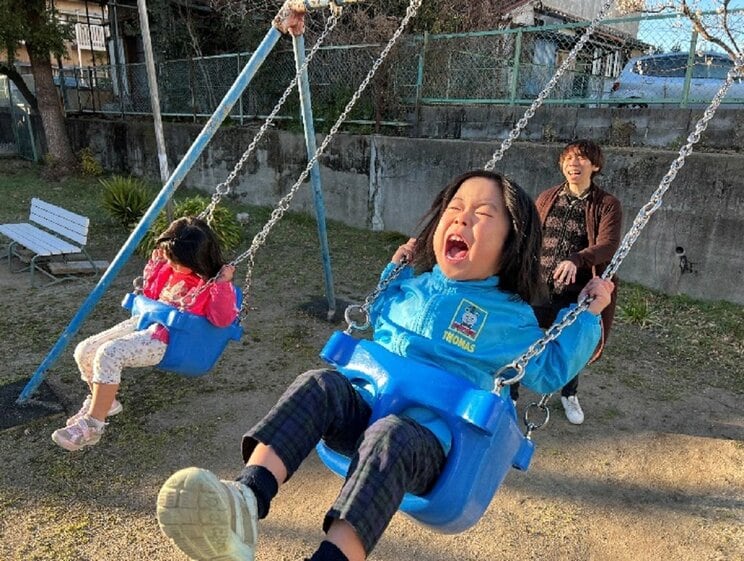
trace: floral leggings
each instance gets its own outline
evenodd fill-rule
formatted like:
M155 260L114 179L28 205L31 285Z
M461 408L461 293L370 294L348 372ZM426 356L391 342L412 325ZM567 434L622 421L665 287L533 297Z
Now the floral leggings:
M136 326L139 318L133 317L118 324L107 330L92 336L79 343L74 352L74 358L81 373L81 378L89 384L93 383L108 384L120 384L122 369L126 367L142 367L156 365L161 361L167 348L167 344L152 337L156 324L145 330L137 331Z

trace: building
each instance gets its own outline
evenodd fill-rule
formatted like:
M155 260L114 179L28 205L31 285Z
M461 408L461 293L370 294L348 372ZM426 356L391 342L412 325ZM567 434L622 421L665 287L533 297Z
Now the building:
M592 21L598 14L604 2L599 0L548 0L540 2L528 2L514 9L511 14L512 25L533 28L545 27L544 32L531 34L532 40L525 52L523 61L531 65L529 69L530 75L525 77L524 95L536 96L540 88L562 63L586 29L585 24L571 29L570 25ZM584 48L580 51L570 72L574 77L572 82L562 82L558 96L563 97L602 97L615 77L619 75L626 61L644 50L645 45L637 39L639 24L638 20L612 20L623 16L613 6L605 18Z
M89 83L90 79L87 70L99 66L109 65L108 42L108 9L105 5L87 0L56 0L54 5L60 19L73 25L73 40L67 43L67 51L62 58L51 61L56 85L61 85L60 74L64 76L64 85L71 87ZM33 83L28 55L24 46L20 45L16 52L16 67L22 75L27 76L26 80L33 91Z

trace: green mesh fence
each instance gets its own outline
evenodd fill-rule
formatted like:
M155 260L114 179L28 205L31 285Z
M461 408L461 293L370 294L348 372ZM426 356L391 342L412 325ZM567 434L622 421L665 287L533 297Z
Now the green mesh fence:
M32 161L38 160L38 153L36 144L34 127L31 118L31 110L25 103L20 93L6 76L0 76L0 125L0 154L13 154Z
M349 122L403 125L410 110L425 104L529 104L538 95L588 27L588 21L568 24L516 28L474 33L408 36L391 54L352 111ZM710 101L732 64L721 48L699 36L686 18L666 15L638 15L604 21L549 96L545 103L592 106L639 106L704 104ZM251 53L164 62L157 65L162 115L189 116L196 120L210 116L247 61ZM381 51L382 45L340 45L321 48L309 68L313 111L319 131L335 120ZM100 66L95 69L76 70L79 80L74 105L65 105L70 110L134 114L151 112L145 64L128 64L117 68ZM296 71L292 51L279 49L271 53L230 115L239 121L267 116ZM727 14L733 41L743 44L744 10L732 10ZM733 85L723 105L744 106L744 76ZM294 94L280 113L280 119L299 119L299 100ZM719 13L703 14L703 21L714 35L723 37Z

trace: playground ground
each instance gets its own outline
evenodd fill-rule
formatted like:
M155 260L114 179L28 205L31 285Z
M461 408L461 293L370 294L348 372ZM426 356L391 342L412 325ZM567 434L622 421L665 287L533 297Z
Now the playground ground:
M624 560L734 561L744 556L744 308L665 297L626 285L619 299L627 314L617 322L604 359L586 371L579 390L587 421L580 427L568 424L555 397L550 425L535 433L536 453L528 472L511 472L480 523L461 535L438 535L398 514L370 559L377 561ZM49 434L65 422L64 412L43 417L0 431L0 561L183 561L187 559L160 534L154 514L155 498L162 482L175 470L192 465L210 468L224 478L232 478L241 466L239 439L245 429L262 416L297 373L320 364L317 353L332 330L345 327L325 321L308 304L322 303L323 283L313 220L291 215L279 224L257 257L244 340L229 347L215 370L205 378L187 379L149 369L126 372L120 395L125 411L112 420L100 445L73 454L53 444ZM96 280L84 277L49 288L31 288L27 274L11 274L0 260L3 312L0 316L0 384L29 379L94 285ZM320 523L341 482L312 457L282 490L262 526L257 561L296 561L311 553L321 536ZM111 260L126 237L99 211L97 182L47 184L24 163L0 171L0 223L16 221L27 212L30 196L37 196L92 217L91 249L94 258ZM400 241L396 236L358 231L332 224L329 230L337 299L358 303L374 285L378 271ZM85 393L71 357L73 343L124 318L119 302L144 262L136 256L126 265L65 352L47 373L47 382L69 414L76 411ZM251 233L263 224L267 212L251 208ZM519 409L533 396L526 392Z

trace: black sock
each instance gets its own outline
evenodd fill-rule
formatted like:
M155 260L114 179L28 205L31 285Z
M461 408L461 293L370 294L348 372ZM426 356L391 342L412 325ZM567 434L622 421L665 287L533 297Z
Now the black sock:
M258 519L264 519L268 514L271 501L278 492L278 484L276 479L272 473L266 468L262 466L253 465L244 467L241 473L235 480L250 488L253 492L256 498L258 511Z
M308 561L348 561L348 559L338 547L332 543L327 541L322 541L318 549Z

